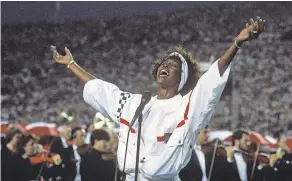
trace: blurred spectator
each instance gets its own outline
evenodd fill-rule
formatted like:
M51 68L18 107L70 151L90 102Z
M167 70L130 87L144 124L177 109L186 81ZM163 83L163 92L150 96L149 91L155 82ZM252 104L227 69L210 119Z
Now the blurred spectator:
M64 125L60 127L60 137L55 137L52 144L50 151L52 153L56 153L60 155L62 159L64 159L66 152L67 147L68 149L68 141L70 140L71 136L71 127L67 126L68 125Z
M22 142L23 135L21 131L17 128L13 127L7 132L6 137L6 145L4 145L1 149L1 180L6 181L18 181L18 179L17 174L13 173L15 172L15 166L18 165L22 152L20 143Z
M18 162L14 167L18 180L27 181L36 180L36 179L40 180L41 176L47 180L58 181L56 180L61 181L63 178L64 170L61 164L62 160L60 159L59 155L54 156L54 158L59 157L59 160L55 159L54 160L54 161L50 167L48 167L41 162L36 164L33 164L30 159L30 157L34 156L40 153L38 153L36 148L38 147L36 143L37 140L32 136L30 135L25 135L23 140L21 144L23 151L23 153L20 158Z
M91 181L110 181L114 180L115 170L115 161L107 160L104 159L103 154L107 154L106 152L108 149L110 138L110 136L108 132L102 129L97 129L92 132L90 141L92 146L83 158L81 162L80 171L82 180Z
M67 151L65 155L64 162L66 169L66 180L71 181L81 181L80 168L81 161L82 159L82 155L80 152L80 148L82 149L83 155L88 150L84 150L84 148L88 149L85 144L85 131L81 128L78 127L74 129L73 128L72 135L73 144L71 145L66 149Z
M92 132L95 130L94 125L93 123L89 123L88 125L87 123L87 129L86 132L87 130L86 134L85 141L86 144L90 144L90 140Z

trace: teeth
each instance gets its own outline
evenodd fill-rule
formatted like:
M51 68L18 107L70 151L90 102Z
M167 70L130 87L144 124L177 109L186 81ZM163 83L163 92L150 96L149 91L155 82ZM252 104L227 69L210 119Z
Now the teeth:
M167 71L165 70L161 70L160 75L161 76L168 76L169 75Z

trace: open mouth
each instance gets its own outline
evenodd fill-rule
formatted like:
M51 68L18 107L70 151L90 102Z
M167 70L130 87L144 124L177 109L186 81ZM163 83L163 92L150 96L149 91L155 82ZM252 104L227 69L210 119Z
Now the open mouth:
M162 77L165 77L169 75L168 71L167 71L163 69L161 70L159 75Z

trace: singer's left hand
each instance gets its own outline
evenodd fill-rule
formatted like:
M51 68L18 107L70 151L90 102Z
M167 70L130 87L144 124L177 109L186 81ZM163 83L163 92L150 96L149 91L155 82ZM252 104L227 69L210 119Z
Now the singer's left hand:
M255 22L253 19L250 19L250 23L246 23L246 28L243 29L237 37L237 42L241 43L247 41L251 41L249 40L255 39L262 33L265 28L265 25L266 21L261 19L262 18L258 17L257 18Z

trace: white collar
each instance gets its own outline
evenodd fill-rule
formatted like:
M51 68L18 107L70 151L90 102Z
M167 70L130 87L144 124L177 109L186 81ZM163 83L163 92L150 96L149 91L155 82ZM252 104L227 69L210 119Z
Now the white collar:
M61 136L62 137L60 137L62 142L65 143L66 143L66 139L65 138Z
M195 150L200 150L201 152L201 145L197 144L195 144L194 147Z
M66 139L63 137L59 138L61 139L62 144L64 148L67 148L68 146Z

